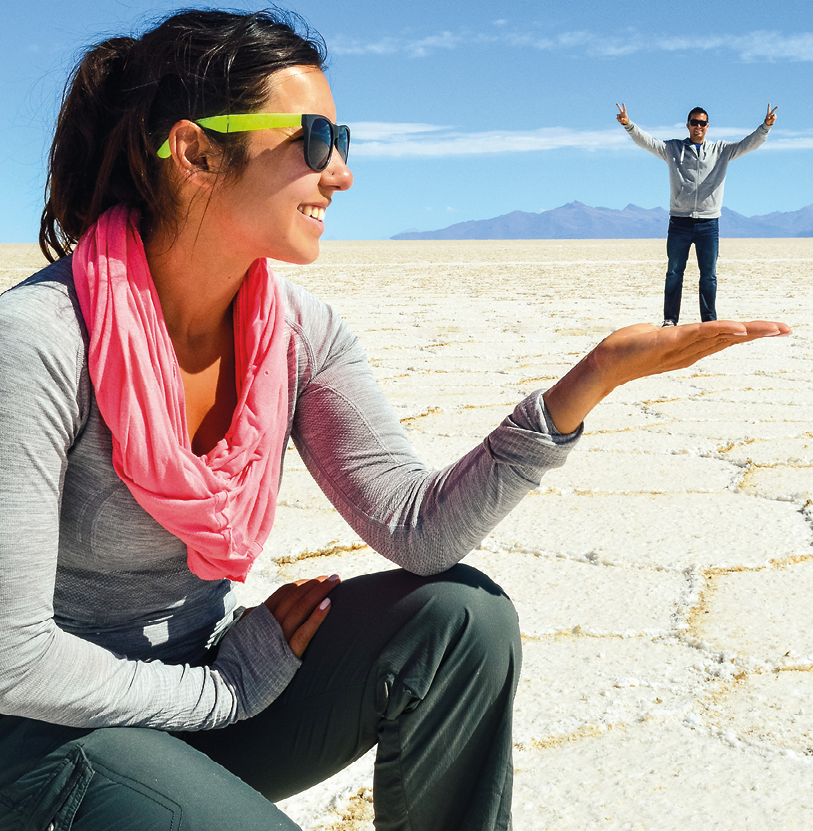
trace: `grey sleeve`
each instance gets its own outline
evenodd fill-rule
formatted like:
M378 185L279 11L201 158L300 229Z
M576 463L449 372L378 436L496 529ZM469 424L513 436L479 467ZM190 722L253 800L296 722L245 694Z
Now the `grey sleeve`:
M623 125L626 130L635 144L663 160L667 160L667 144L662 140L655 138L641 129L631 121L627 125Z
M760 147L766 140L771 128L764 121L756 130L738 142L726 143L726 151L730 161L738 158Z
M27 288L12 290L0 302L0 552L0 712L80 727L135 725L167 729L201 729L222 726L260 711L283 690L301 663L287 647L278 624L263 606L241 619L222 639L217 661L209 668L130 660L62 630L55 624L53 599L57 568L62 486L70 448L83 423L81 385L89 383L83 368L84 348L75 313L66 297L55 289L39 286L34 294Z
M540 391L525 398L492 434L459 460L440 470L430 470L416 457L402 428L373 377L361 347L349 331L340 327L327 357L298 399L294 424L293 439L307 467L341 515L371 547L400 566L424 576L450 568L476 546L531 488L537 487L545 470L561 466L582 431L564 437L555 431L545 412Z

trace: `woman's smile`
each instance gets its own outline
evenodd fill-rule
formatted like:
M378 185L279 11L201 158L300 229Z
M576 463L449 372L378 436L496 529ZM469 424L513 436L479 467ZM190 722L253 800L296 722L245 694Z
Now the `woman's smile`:
M319 221L323 225L327 206L307 205L299 207L298 211L307 217Z

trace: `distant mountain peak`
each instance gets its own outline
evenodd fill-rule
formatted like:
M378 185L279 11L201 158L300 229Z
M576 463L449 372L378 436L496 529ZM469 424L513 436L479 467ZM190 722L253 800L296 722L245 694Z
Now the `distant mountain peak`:
M465 221L434 231L420 232L411 230L392 236L392 240L423 239L623 239L666 238L669 214L662 208L644 208L630 203L622 210L589 206L576 200L551 210L533 213L518 210L490 219ZM723 207L720 231L722 237L746 238L813 237L813 204L793 212L775 212L762 216L747 217Z

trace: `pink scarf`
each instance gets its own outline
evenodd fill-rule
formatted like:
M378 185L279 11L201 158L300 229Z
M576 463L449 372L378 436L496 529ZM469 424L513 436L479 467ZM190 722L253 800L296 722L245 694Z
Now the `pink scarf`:
M193 454L187 431L184 390L179 369L137 227L138 213L119 205L105 212L80 240L73 255L73 274L80 305L90 335L89 370L100 411L113 436L113 466L138 503L162 526L187 544L189 569L204 580L227 578L243 582L273 525L288 412L287 345L284 330L284 302L277 281L263 258L253 262L233 304L238 405L226 436L203 458Z

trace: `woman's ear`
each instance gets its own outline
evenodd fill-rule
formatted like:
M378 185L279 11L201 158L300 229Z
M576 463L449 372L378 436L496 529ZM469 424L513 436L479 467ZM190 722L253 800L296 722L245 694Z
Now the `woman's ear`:
M201 185L211 184L213 174L218 174L220 151L208 138L200 126L189 120L182 120L175 123L170 131L168 139L170 152L170 162L178 174L186 180L198 179Z

